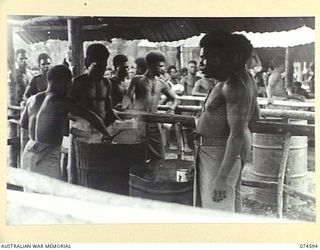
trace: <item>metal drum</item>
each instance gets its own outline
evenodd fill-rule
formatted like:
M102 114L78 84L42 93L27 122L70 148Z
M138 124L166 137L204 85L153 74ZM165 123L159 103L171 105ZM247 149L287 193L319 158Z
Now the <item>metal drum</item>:
M278 135L263 134L253 133L253 174L256 180L277 182L282 154L283 137ZM287 165L290 170L290 186L296 190L304 193L308 188L307 183L307 155L308 145L306 136L292 136L290 142L290 148ZM277 205L277 194L275 189L259 188L254 189L255 199L261 203L274 206ZM289 203L293 205L297 205L302 203L299 199L291 198L290 196Z
M125 195L129 195L129 185L128 187L130 167L134 164L143 164L145 160L145 143L133 144L129 145L123 144L88 143L87 143L76 138L74 139L75 155L75 162L77 174L77 184L88 187L101 190Z
M176 160L166 160L164 161L152 162L132 169L129 182L129 190L130 196L143 198L162 201L171 202L188 205L193 205L193 180L192 176L194 163L192 161ZM179 182L179 178L177 178L177 173L183 169L188 170L188 179L180 179L184 182Z

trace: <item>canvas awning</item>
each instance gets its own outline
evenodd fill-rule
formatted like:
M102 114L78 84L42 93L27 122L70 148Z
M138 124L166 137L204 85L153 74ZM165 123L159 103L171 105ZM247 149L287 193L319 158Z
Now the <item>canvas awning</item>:
M315 17L187 17L91 17L45 16L8 16L8 23L15 25L17 34L23 38L26 42L31 43L46 41L50 39L68 40L67 27L67 19L75 19L82 25L82 37L83 41L101 40L109 40L113 38L122 38L127 40L142 39L146 39L152 42L173 41L177 41L217 29L222 29L231 32L239 31L254 32L261 32L286 31L298 28L304 26L314 29L315 21Z

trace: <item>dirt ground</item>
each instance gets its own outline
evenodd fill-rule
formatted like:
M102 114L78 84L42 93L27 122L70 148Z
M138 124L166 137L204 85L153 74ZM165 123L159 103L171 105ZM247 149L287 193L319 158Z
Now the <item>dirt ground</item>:
M271 206L260 203L255 199L255 188L250 187L242 186L242 191L243 205L242 209L244 213L276 218L277 216L277 206ZM313 203L309 203L303 202L298 205L292 205L288 204L288 208L283 214L283 218L285 219L301 221L312 222L316 222L316 205ZM307 193L313 196L316 196L315 189L315 151L313 147L308 147L308 173L305 181L307 181L308 185ZM253 166L251 157L247 163L244 168L242 175L243 179L250 180L254 180L252 173ZM166 159L176 159L177 157L175 150L166 150ZM192 153L185 155L185 160L193 161Z

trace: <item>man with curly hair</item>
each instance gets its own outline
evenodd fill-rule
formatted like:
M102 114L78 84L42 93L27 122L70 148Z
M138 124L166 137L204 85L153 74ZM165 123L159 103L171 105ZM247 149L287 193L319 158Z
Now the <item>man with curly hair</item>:
M222 31L214 31L204 36L200 43L201 50L200 54L201 62L204 65L203 72L206 77L216 79L215 83L211 88L204 103L203 110L196 128L198 135L198 144L196 148L195 195L195 205L206 208L219 209L227 211L241 211L241 195L240 191L241 183L241 172L245 162L247 153L251 147L251 133L249 129L249 124L259 117L259 108L257 102L257 88L253 78L245 69L245 64L251 53L252 46L249 40L242 35L232 34Z

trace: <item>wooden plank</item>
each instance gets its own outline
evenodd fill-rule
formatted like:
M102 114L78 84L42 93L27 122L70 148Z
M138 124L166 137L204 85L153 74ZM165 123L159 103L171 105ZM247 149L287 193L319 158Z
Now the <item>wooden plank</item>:
M19 125L19 123L20 125L19 120L14 119L10 119L8 120L9 124L14 124Z
M315 104L314 100L306 100L305 102L290 100L274 100L273 103L273 105L278 106L291 107L300 108L298 107L305 108L315 108ZM178 101L179 100L196 101L203 102L205 99L205 97L197 96L177 96ZM259 97L257 98L259 105L268 105L268 101L267 98Z
M277 182L258 181L257 181L242 179L242 185L244 186L258 188L263 188L276 189L278 184Z
M22 107L10 104L7 105L9 106L7 106L9 110L12 110L21 111L25 108L22 108Z
M19 120L20 119L20 115L18 114L14 115L8 115L7 118L9 120L14 119L15 120Z
M19 145L20 143L20 138L18 137L14 137L16 138L9 138L7 139L7 143L8 147L10 145Z
M274 105L284 106L301 107L315 107L315 105L314 100L308 100L305 102L296 101L292 100L274 100ZM204 101L205 99L205 97L199 96L177 96L178 101L179 100L196 101ZM267 105L268 103L267 98L262 97L258 97L257 99L259 104L262 105Z
M151 113L143 111L129 110L125 110L127 111L119 112L115 112L123 119L138 118L138 117L147 122L162 123L170 123L172 124L179 123L187 127L195 128L195 121L194 117L190 116L182 115L167 114L155 113Z
M283 214L283 188L285 175L287 164L290 147L290 141L291 135L288 131L284 137L284 141L283 148L282 156L280 164L279 172L278 177L277 196L277 214L278 218L282 218Z
M217 223L228 222L246 222L251 221L255 223L262 222L280 222L274 219L258 216L239 214L215 210L211 210L171 203L150 200L114 194L67 183L62 181L38 174L26 171L22 169L8 168L7 182L16 185L23 186L42 194L49 194L49 201L54 201L53 196L58 196L72 199L78 204L84 204L98 208L102 208L103 212L95 210L85 209L81 206L70 206L70 204L65 204L65 207L71 214L75 207L83 212L90 213L90 216L94 216L101 223L118 219L124 222L132 222L138 218L138 220L147 218L151 222L172 222L168 216L170 214L188 223L197 221ZM10 201L16 203L23 202L17 196L16 199ZM30 203L28 203L28 199L24 199L24 205L30 207ZM37 202L37 205L45 206L46 202ZM108 211L114 207L118 212L112 211ZM56 206L51 206L51 209L56 209ZM45 207L50 210L50 205ZM62 207L64 203L59 203ZM142 216L137 216L138 212Z
M176 111L181 112L197 112L201 111L202 107L200 106L191 106L183 105L179 105L176 107ZM170 106L166 105L158 105L158 110L162 111L166 111L170 109Z
M300 119L314 121L315 117L315 112L306 111L288 110L268 109L260 109L261 115L263 117L272 117L287 118ZM200 106L190 105L179 105L176 107L176 111L181 112L197 112L201 111L202 107ZM158 110L163 111L169 110L170 106L166 105L158 105Z
M271 105L287 107L304 108L315 108L315 104L314 101L310 100L308 100L304 102L289 100L273 100L273 104ZM265 98L257 98L259 105L268 105L268 100Z
M250 127L251 132L255 133L276 134L284 134L289 132L294 136L309 136L314 137L315 135L315 127L312 125L307 125L287 124L275 122L270 123L272 122L257 121L257 122L251 124Z
M283 189L284 187L284 192L291 196L295 198L299 198L301 200L309 202L316 203L316 197L312 196L312 195L300 192L295 190L289 186L284 184Z
M306 111L290 110L286 110L268 109L260 109L261 115L263 117L270 117L289 118L306 120L313 121L315 120L315 112Z

